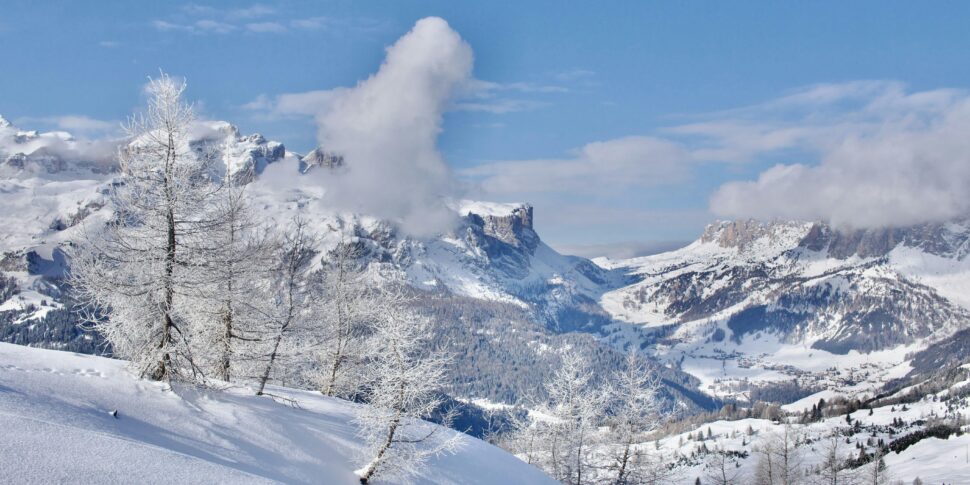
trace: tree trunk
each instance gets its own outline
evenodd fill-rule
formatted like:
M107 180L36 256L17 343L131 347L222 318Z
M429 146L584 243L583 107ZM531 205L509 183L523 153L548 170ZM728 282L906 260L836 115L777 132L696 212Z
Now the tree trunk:
M336 378L340 365L340 352L338 346L338 351L334 358L333 363L331 369L329 381L327 387L323 393L328 396L333 396Z
M626 470L629 458L631 443L626 443L620 464L620 468L618 472L617 479L615 483L617 485L625 485L626 481Z
M171 356L169 346L171 342L171 331L174 326L172 315L172 310L174 302L174 270L177 247L174 199L171 176L175 159L175 142L172 132L168 132L168 144L164 170L164 179L167 210L166 218L167 226L167 242L165 264L165 279L164 283L165 301L162 335L157 348L162 351L160 359L155 370L150 377L154 380L161 380L170 377Z
M278 349L282 339L282 330L276 337L272 352L271 352L269 361L260 380L259 387L256 395L262 395L273 365L278 353Z
M232 347L231 343L233 328L233 312L231 302L227 302L227 307L223 316L223 344L221 364L220 369L221 373L220 378L228 383L231 377L230 373L231 365L231 355ZM229 282L229 288L231 293L231 281Z
M374 459L369 464L360 478L360 484L366 484L376 471L380 462L384 455L393 443L394 436L401 420L401 414L399 411L392 421L386 438L377 452Z

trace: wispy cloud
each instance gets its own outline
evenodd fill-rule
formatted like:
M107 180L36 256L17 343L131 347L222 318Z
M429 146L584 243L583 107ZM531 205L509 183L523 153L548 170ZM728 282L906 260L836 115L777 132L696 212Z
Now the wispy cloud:
M161 32L181 32L199 35L212 34L228 34L239 31L255 33L278 33L287 30L284 25L274 21L252 21L256 19L264 19L274 16L277 11L273 6L257 4L241 8L219 8L207 5L197 4L189 4L181 7L178 13L171 18L152 20L152 27Z
M713 192L709 210L722 217L741 218L824 220L848 227L877 227L946 220L970 215L970 120L970 93L962 90L942 89L912 92L902 83L887 81L859 81L847 83L807 86L761 104L694 116L694 120L662 128L650 134L608 140L583 145L567 157L487 162L459 172L474 182L485 197L514 198L545 194L551 200L566 201L578 195L623 198L617 195L685 185L712 164L743 164L791 159L762 172L756 180L728 182Z
M114 136L119 134L121 130L121 123L118 121L98 120L84 115L55 115L57 116L35 117L23 117L15 120L17 125L24 126L30 126L40 124L69 132L72 134L88 138L95 138L107 136Z
M679 183L689 178L690 153L678 144L659 138L643 136L633 136L588 144L575 151L573 157L550 159L489 162L461 171L462 175L478 182L485 193L497 195L509 195L537 193L594 193L606 190L615 192L621 190Z
M245 25L246 29L251 32L260 33L282 33L288 30L284 25L278 22L259 22L255 23L249 23Z
M502 114L523 111L527 111L543 107L549 105L549 103L540 101L521 99L500 99L498 100L476 101L466 101L458 102L453 105L453 109L458 111L481 112L496 114Z
M676 240L672 241L624 241L613 243L575 244L554 244L555 249L561 253L589 258L604 257L615 259L626 259L667 252L686 246L690 241Z
M459 88L454 101L449 104L448 109L454 111L480 112L494 114L503 114L537 109L550 105L550 101L531 98L499 96L495 93L535 94L564 93L569 91L566 87L521 82L501 83L471 79L464 82ZM288 93L272 96L261 94L251 101L244 104L241 108L275 118L303 117L311 117L325 109L333 99L334 90L316 90L299 93Z
M268 16L276 13L276 8L272 6L263 4L255 4L247 7L237 8L219 8L208 5L196 4L186 4L179 9L186 14L191 16L204 17L215 17L227 19L242 20Z
M529 82L496 82L477 79L473 79L463 86L463 96L453 104L453 109L459 111L481 112L495 114L501 114L538 109L551 104L544 95L564 94L569 92L569 88L559 85L545 84Z
M596 73L592 70L577 68L559 72L555 74L555 78L561 82L572 82L578 80L588 80L594 77Z
M161 32L183 32L195 34L227 34L237 30L237 26L227 23L208 19L204 19L188 23L178 23L161 20L154 20L152 23L155 29Z
M227 34L235 32L254 34L281 34L293 31L319 31L337 33L370 33L385 30L389 24L384 20L369 18L342 18L323 16L316 16L293 18L288 16L285 11L271 5L257 4L241 8L223 8L200 4L187 4L169 16L151 21L151 25L158 31L174 33L179 32L199 35L212 34Z

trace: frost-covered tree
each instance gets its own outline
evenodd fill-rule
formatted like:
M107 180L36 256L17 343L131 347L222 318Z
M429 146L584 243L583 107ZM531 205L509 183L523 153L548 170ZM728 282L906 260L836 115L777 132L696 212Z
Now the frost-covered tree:
M802 458L799 446L801 439L800 435L790 424L785 424L780 432L766 435L756 450L759 457L755 479L755 483L759 485L796 485L803 482Z
M819 483L826 485L842 485L851 483L851 479L845 469L845 462L843 457L842 448L844 444L842 440L837 433L833 433L820 448L821 455L819 475Z
M147 85L148 101L146 112L131 118L125 128L130 141L119 150L120 176L111 186L109 197L115 213L103 228L90 228L72 253L72 283L85 309L84 318L103 334L117 356L128 359L141 375L154 380L202 377L192 355L192 339L197 330L195 323L198 292L206 283L200 251L212 222L206 209L217 189L210 176L208 159L196 156L188 146L187 131L194 118L192 107L183 100L185 85L162 73L157 79L151 79Z
M593 376L582 355L574 352L568 352L562 355L560 367L545 387L549 400L536 406L535 418L520 419L516 424L516 432L510 440L510 448L529 462L545 471L554 478L564 483L578 485L592 482L596 477L590 472L600 444L598 428L604 419L609 398L609 389L594 385Z
M612 391L610 463L609 467L614 475L613 482L618 485L637 483L646 483L647 477L655 477L658 473L657 468L666 469L661 462L653 458L637 444L643 442L645 434L657 428L665 418L661 405L660 395L661 383L658 375L649 368L642 358L631 352L628 356L625 366L619 371L615 372L611 379Z
M268 283L263 304L263 312L268 323L262 340L265 344L264 364L258 380L257 395L262 395L269 380L273 374L274 368L285 354L300 354L300 350L293 348L300 344L298 336L307 330L309 323L314 320L312 300L313 296L310 273L317 250L317 240L311 233L305 220L297 217L283 233L275 246L275 264L271 270L272 277Z
M432 350L428 340L431 335L430 320L413 312L409 307L407 299L398 292L385 290L381 297L376 317L371 320L366 379L363 386L363 395L369 404L355 421L359 424L359 434L365 443L362 467L356 471L362 483L368 483L374 476L405 478L415 473L429 456L454 451L459 443L457 434L422 420L442 405L440 387L444 380L448 358Z
M879 446L877 446L869 462L861 468L858 483L865 485L882 485L890 483L890 476L884 460L885 451Z
M321 281L322 290L316 303L322 320L322 340L324 349L321 353L321 364L318 378L320 391L327 396L351 397L359 391L369 321L377 317L376 311L381 306L376 301L376 290L369 286L360 266L361 251L357 245L343 240L336 248L330 251L325 261Z
M210 284L205 288L204 297L208 304L207 318L211 323L198 343L201 348L197 353L206 355L216 378L229 382L235 378L238 371L248 375L261 336L259 328L264 316L254 301L264 296L259 293L259 282L267 279L271 257L272 242L259 227L247 202L245 186L240 186L227 163L222 188L211 209L213 223L208 234L205 266ZM222 153L230 153L231 137Z
M706 482L715 485L736 485L741 483L740 477L741 473L736 460L731 454L720 448L709 455L705 464Z

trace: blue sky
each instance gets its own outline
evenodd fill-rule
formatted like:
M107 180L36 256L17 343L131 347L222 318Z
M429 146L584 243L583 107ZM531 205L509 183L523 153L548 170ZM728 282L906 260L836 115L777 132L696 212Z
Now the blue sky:
M140 85L160 68L188 79L190 98L198 102L204 117L230 120L246 132L260 132L299 152L317 146L319 129L312 115L279 109L280 95L352 87L378 70L386 50L424 17L441 16L473 50L475 89L454 99L445 113L437 148L472 196L534 202L541 234L555 245L584 253L584 245L605 244L621 247L692 239L716 217L796 217L846 220L855 225L893 223L893 219L848 217L821 201L806 208L758 184L759 177L781 177L791 191L809 190L845 168L810 170L831 160L853 165L844 149L846 138L892 146L894 138L874 127L899 126L897 137L929 128L902 124L916 113L934 120L947 119L964 100L963 90L970 82L969 4L954 2L526 2L285 1L258 3L198 2L36 2L5 0L0 8L0 34L6 71L0 78L0 114L26 128L65 126L65 116L85 117L69 126L93 136L140 105ZM864 212L874 201L842 202ZM806 170L772 171L777 163ZM852 120L842 131L824 129ZM917 190L906 203L927 196Z

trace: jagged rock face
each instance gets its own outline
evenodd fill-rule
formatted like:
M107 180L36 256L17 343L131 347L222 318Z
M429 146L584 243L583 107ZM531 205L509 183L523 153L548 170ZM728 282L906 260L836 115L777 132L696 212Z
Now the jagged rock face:
M335 170L344 166L344 156L324 150L323 147L318 147L300 158L299 171L302 173L306 173L317 167L329 170Z
M786 244L785 241L803 234L806 226L802 223L767 223L754 220L740 220L736 221L724 221L709 225L706 229L700 240L707 243L715 243L724 248L737 248L742 251L749 250L755 243L765 243Z
M515 279L521 279L528 275L532 258L540 241L532 226L533 207L527 205L516 209L507 215L487 215L469 214L466 218L467 224L465 232L469 243L474 247L480 248L486 256L488 263L509 277Z
M885 256L900 244L922 250L927 253L948 258L963 259L970 251L970 228L965 220L960 223L930 223L904 228L890 228L847 230L835 230L823 223L816 223L798 246L814 251L827 251L829 256L840 259L856 256L864 258Z
M215 161L221 161L224 165L213 175L218 176L225 174L231 177L235 183L243 184L251 182L270 164L281 161L287 154L283 143L266 140L261 134L240 135L236 126L223 122L198 122L194 128L189 144L190 149L200 157L206 157Z
M520 248L533 255L540 239L533 229L533 207L528 204L513 210L511 214L504 216L484 216L483 227L484 233L515 247Z
M780 223L736 221L712 224L699 241L686 248L659 257L634 260L629 271L641 278L640 282L615 292L612 312L634 322L639 314L652 324L676 325L699 320L724 321L735 343L757 333L775 334L784 342L807 345L840 354L853 350L868 352L916 342L933 342L970 325L970 310L940 294L942 289L925 283L898 268L893 255L897 247L949 259L958 271L967 252L968 231L965 224L926 224L910 228L848 231L837 231L824 224Z

